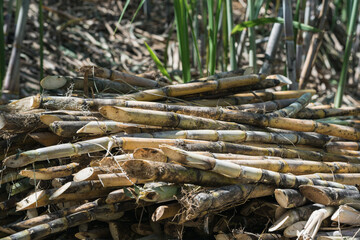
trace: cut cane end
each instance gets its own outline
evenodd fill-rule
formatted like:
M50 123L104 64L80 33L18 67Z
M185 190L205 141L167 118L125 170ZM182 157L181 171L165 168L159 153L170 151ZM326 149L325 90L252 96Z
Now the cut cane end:
M170 158L171 160L181 162L184 158L184 157L179 151L178 153L178 148L167 145L159 145L160 149L164 152L164 154Z
M8 167L13 168L25 166L26 165L21 164L21 161L18 159L21 157L21 153L20 155L13 155L8 157L3 160L3 165L7 166Z
M270 75L265 78L268 79L276 79L280 81L282 83L279 85L288 85L292 84L292 81L288 78L284 76L279 74L274 74L276 75Z
M274 224L274 225L269 228L269 232L273 232L281 229L284 228L284 225L289 218L289 216L287 216L285 217L279 221Z
M151 162L150 162L143 160L132 160L124 163L123 167L126 169L126 173L131 177L134 177L142 179L151 179L155 176L155 172L153 170L151 166Z
M64 193L72 184L72 182L69 182L65 184L54 192L49 198L49 200L53 200L55 199Z
M53 115L41 115L40 117L40 121L46 125L48 126L52 123L56 121L60 121L62 120L58 117Z
M58 89L64 86L67 82L66 78L61 76L47 76L40 81L40 85L45 89L50 90Z

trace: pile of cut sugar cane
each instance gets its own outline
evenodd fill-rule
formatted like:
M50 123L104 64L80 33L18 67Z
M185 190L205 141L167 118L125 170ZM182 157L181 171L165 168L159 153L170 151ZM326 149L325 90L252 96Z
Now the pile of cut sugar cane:
M360 125L358 119L360 108L352 107L336 109L323 105L308 105L315 92L311 90L283 91L269 91L275 87L290 84L286 77L279 75L244 74L243 70L221 73L188 83L171 85L142 76L131 75L98 67L82 67L82 78L48 76L41 81L45 94L21 99L0 107L0 120L2 169L0 175L0 236L4 239L87 239L271 239L297 238L302 239L336 239L360 235L357 227L360 223L360 194L357 186L360 182Z

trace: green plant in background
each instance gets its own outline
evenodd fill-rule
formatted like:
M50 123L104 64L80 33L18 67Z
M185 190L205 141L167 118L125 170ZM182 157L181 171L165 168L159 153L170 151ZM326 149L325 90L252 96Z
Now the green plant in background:
M0 8L0 46L0 87L2 87L2 83L5 76L5 49L4 34L4 30L3 32L4 26L4 22L3 5L3 1L1 1Z
M345 87L346 81L347 83L348 65L352 47L353 37L355 27L358 15L359 1L360 0L354 0L353 2L351 14L349 23L347 31L347 38L346 42L344 55L342 68L341 71L339 83L334 102L336 108L337 108L341 107L342 103L343 95Z
M183 82L187 82L191 80L190 69L195 66L201 75L206 68L208 76L214 74L217 69L227 70L230 65L230 70L235 70L240 62L242 56L236 56L235 41L242 51L246 38L237 38L236 34L246 29L248 34L249 46L249 65L256 68L256 62L255 27L259 27L263 25L277 23L284 24L284 18L280 17L267 17L267 13L264 17L258 18L261 8L265 8L265 13L271 8L278 12L282 1L247 0L247 9L248 19L234 26L232 4L232 0L204 0L200 1L190 0L174 0L173 3L175 18L177 41L179 45L179 54L181 61ZM332 32L336 23L336 19L340 19L347 25L348 35L344 57L344 64L341 72L339 86L335 101L337 106L340 106L347 75L347 69L352 43L352 35L357 18L358 0L345 1L335 0L333 20L331 26ZM316 13L315 9L318 5L306 0L297 0L294 12L294 19L289 23L289 19L287 22L288 29L292 26L294 30L293 39L294 44L292 46L288 40L288 49L293 48L296 53L295 45L302 48L302 37L298 35L304 32L321 33L324 29L311 26L309 21L303 18L305 10L312 14ZM169 77L166 67L167 56L163 65L148 45L146 45L151 56L159 69L165 76ZM308 45L295 56L301 67L303 51L307 52ZM120 22L130 1L127 0L118 22ZM142 0L133 17L132 21L139 10L146 0ZM291 11L290 1L288 1L286 12ZM265 33L263 28L259 28L259 32ZM311 4L312 11L307 10ZM289 66L285 65L285 69L289 69ZM206 63L201 61L206 58ZM197 20L201 15L201 21ZM294 79L294 72L291 73ZM328 3L323 1L323 5ZM309 3L306 7L304 3ZM170 31L169 40L172 32Z
M258 18L251 21L246 21L236 25L232 30L232 34L243 31L243 30L251 27L274 23L284 23L284 19L279 17L266 17L262 18ZM304 31L314 32L320 32L320 30L314 27L295 21L293 21L293 27L296 29L300 29Z
M151 57L155 63L160 72L165 76L171 81L171 78L166 69L162 63L158 58L156 55L146 42L144 42L145 45L150 54Z
M222 0L219 0L215 1L216 5L215 14L215 16L213 12L214 10L214 1L212 0L207 0L208 18L208 38L209 42L208 49L209 52L208 57L209 55L208 64L208 71L211 76L215 73L216 63L217 38L220 15L222 3Z
M177 37L179 45L180 59L181 57L182 67L182 72L183 76L182 77L184 82L188 82L191 80L190 67L190 53L189 49L188 30L188 25L187 21L188 17L188 13L186 9L185 0L174 0L174 6Z
M255 35L254 27L250 27L248 30L248 35L250 44L249 51L249 66L253 67L255 73L256 71L257 73L256 54ZM254 0L248 0L248 8L247 10L249 14L249 20L252 21L255 19L254 6Z
M196 26L197 28L197 16L195 15L196 22L195 20L194 22L192 15L194 15L195 14L190 14L190 8L186 1L185 0L185 5L187 13L188 18L190 25L191 32L194 49L194 56L196 64L197 65L200 76L201 78L202 76L202 70L201 59L198 44L198 29L194 27ZM192 11L196 14L196 0L194 4L194 2L192 2Z
M130 0L127 0L125 4L122 12L118 20L118 24L115 29L114 31L114 35L116 34L118 27L118 25L120 25L122 19L128 6L130 2ZM133 22L139 11L145 2L147 0L142 0L138 6L138 7L131 20L131 24Z
M226 4L226 22L227 32L226 30L227 35L226 35L228 43L230 58L230 62L231 70L235 70L237 67L236 58L235 53L236 55L235 48L235 39L234 35L231 34L233 26L233 22L232 5L232 0L225 0Z
M39 17L38 15L39 23L39 41L40 49L39 53L40 57L40 79L43 79L44 75L43 64L44 55L43 54L43 34L44 30L43 23L43 1L41 0L39 0ZM40 87L41 89L41 86Z

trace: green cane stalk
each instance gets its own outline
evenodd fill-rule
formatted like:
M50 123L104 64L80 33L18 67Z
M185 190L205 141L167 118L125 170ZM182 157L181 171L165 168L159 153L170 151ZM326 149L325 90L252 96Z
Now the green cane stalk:
M340 79L334 102L335 107L337 108L341 107L346 83L347 82L348 66L350 56L352 47L353 36L356 23L358 15L359 1L360 0L354 0L353 2L350 19L349 25L347 33L347 39L345 47L344 58L341 72L340 77Z

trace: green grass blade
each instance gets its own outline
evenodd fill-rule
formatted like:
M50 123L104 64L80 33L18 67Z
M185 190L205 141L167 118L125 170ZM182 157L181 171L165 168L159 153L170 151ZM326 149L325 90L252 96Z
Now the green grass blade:
M190 53L189 48L188 33L187 28L188 30L187 17L187 13L185 9L185 0L175 0L174 3L175 16L176 22L177 32L177 36L179 44L180 56L182 64L183 80L184 82L188 82L191 80L190 67L190 59L189 61Z
M254 5L255 9L254 12L254 16L257 18L259 14L261 8L264 2L264 0L256 0L255 3L255 7Z
M147 49L150 54L151 57L155 63L160 72L165 76L171 81L171 78L166 69L159 59L158 58L157 56L149 46L146 42L144 42Z
M43 50L43 35L44 30L43 21L43 0L39 0L39 36L39 43L40 47L39 51L40 59L40 79L43 79L44 75L43 62L44 57ZM40 90L42 91L41 87L40 85Z
M216 3L215 17L213 12L214 8L214 1L212 0L208 0L207 3L208 11L208 15L209 23L208 21L209 37L209 46L208 44L209 52L209 57L208 70L210 75L211 75L215 74L216 64L216 58L217 40L217 36L219 24L220 15L221 11L222 0L218 0Z
M130 2L130 0L127 0L125 4L122 12L118 20L118 23L114 31L114 35L116 34L118 27L119 24L120 26L120 23L128 6Z
M1 5L0 8L0 45L0 87L2 87L2 83L5 76L5 47L3 27L4 23L3 18L4 20L3 9L3 4L0 4Z
M232 1L230 0L226 0L226 14L227 26L227 30L228 36L227 36L229 43L230 62L231 70L235 70L237 66L236 60L235 41L235 36L231 34L231 33L233 26L233 22L232 5Z
M299 22L299 20L300 8L304 7L305 1L301 0L297 0L296 8L295 13L293 20ZM296 44L297 39L297 35L298 29L294 28L294 44Z
M131 20L131 24L133 22L139 11L145 2L147 0L142 0L139 5Z
M166 39L165 49L164 54L164 67L167 68L168 56L168 51L169 45L173 31L174 31L175 23L175 21L173 21L170 27L169 33Z
M193 26L193 21L189 11L189 7L185 0L185 6L187 13L188 18L192 36L193 43L195 48L195 53L197 64L198 69L200 76L201 78L202 76L202 70L200 54L198 46L198 42L197 39Z
M227 12L226 1L224 1L224 6L223 4L224 10L222 16L222 28L221 26L222 32L221 36L222 38L222 49L224 49L220 52L222 52L222 68L221 66L222 71L227 71L227 67L229 64L229 37L227 23Z
M207 0L208 18L208 30L209 32L208 36L209 41L208 46L209 55L208 66L208 71L210 75L213 75L215 71L215 64L213 59L215 58L215 54L214 50L216 46L216 44L214 44L214 39L215 27L213 10L214 8L214 4L213 0Z
M345 47L344 58L341 72L340 77L340 79L334 102L336 108L337 108L341 107L345 85L347 81L348 65L352 47L353 36L356 23L359 9L359 0L354 0L353 3L347 34L347 38Z
M284 19L279 17L274 18L272 17L270 18L261 18L255 19L251 21L246 21L236 25L233 29L232 32L232 34L234 34L243 30L251 27L263 25L271 23L284 23ZM294 21L293 20L293 24L294 28L304 30L302 31L316 32L320 32L320 30L314 27L304 24Z

